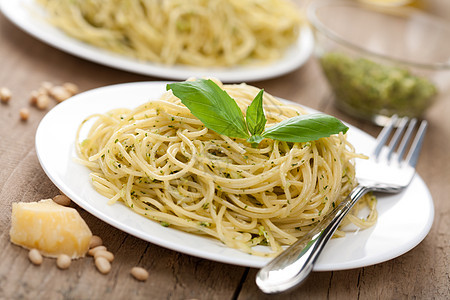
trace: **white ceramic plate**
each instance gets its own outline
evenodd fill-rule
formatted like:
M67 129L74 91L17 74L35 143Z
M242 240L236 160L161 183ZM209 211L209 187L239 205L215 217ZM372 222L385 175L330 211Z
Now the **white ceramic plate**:
M104 113L114 108L126 107L133 108L149 100L158 98L165 90L165 82L143 82L110 86L92 90L75 96L56 106L41 121L36 134L36 149L39 160L46 173L56 186L80 206L100 219L119 229L149 242L177 251L203 258L226 263L252 267L261 267L267 263L269 259L249 255L227 247L215 240L164 227L135 213L120 203L113 205L107 205L108 199L102 196L94 190L89 179L89 170L73 161L76 156L74 146L76 129L86 117L95 113ZM330 240L315 267L315 271L350 269L379 263L401 255L416 246L427 234L432 224L434 213L432 198L425 184L419 176L415 177L409 188L401 194L388 196L380 196L378 204L379 218L377 224L372 228L349 234L343 238ZM355 146L358 152L369 153L375 139L352 126L349 131L349 139Z
M244 82L268 79L288 73L298 68L306 62L312 52L314 42L312 33L307 26L303 27L296 44L289 48L281 59L269 64L258 66L241 66L225 68L200 68L178 65L169 67L161 64L146 62L116 54L90 45L70 37L44 20L45 13L42 8L37 5L34 0L0 0L0 7L6 17L26 32L46 43L61 50L82 58L111 67L136 73L170 79L185 80L190 77L214 76L224 82Z

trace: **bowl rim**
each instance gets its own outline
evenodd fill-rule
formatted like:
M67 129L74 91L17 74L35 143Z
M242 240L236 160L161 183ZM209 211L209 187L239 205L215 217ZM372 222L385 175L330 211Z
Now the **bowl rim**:
M394 13L397 15L414 14L420 15L435 23L445 27L450 24L438 17L433 16L418 9L411 7L393 7L374 5L363 3L353 2L342 0L313 0L307 7L306 11L308 20L310 25L332 40L344 46L371 56L403 65L409 65L418 68L432 70L450 70L450 60L446 62L430 63L422 63L400 58L396 58L370 50L347 40L329 29L317 16L316 12L319 8L331 5L334 6L347 6L379 13L384 11Z

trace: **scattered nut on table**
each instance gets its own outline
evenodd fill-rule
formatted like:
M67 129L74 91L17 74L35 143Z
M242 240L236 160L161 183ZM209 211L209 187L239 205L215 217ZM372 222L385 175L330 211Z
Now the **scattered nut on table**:
M69 82L67 82L62 85L71 95L74 95L79 92L77 91L79 90L77 85L73 83Z
M52 82L44 81L38 89L31 92L29 101L31 105L36 105L38 108L43 110L48 108L51 98L57 101L57 102L61 102L76 94L78 91L78 87L75 83L67 82L61 85L54 85Z
M97 236L98 235L93 235L91 238L89 246L89 249L95 248L99 246L102 246L103 245L103 241L102 241L101 237Z
M99 257L95 259L95 265L97 269L100 273L105 274L109 273L111 269L111 265L109 261L104 257Z
M140 281L145 281L148 279L149 275L148 271L143 268L139 267L133 267L130 272L131 275L136 279Z
M112 262L114 259L114 254L112 252L105 250L99 250L94 253L94 259L96 259L100 257L104 257L105 258L110 262Z
M39 251L40 250L35 249L31 249L28 254L28 257L31 262L36 265L41 265L43 261L43 257Z
M40 109L42 110L47 109L50 103L50 99L48 95L44 94L39 94L37 97L36 102L36 106Z
M0 98L1 102L6 103L11 99L12 95L11 90L5 87L1 87L0 90Z
M101 245L90 249L89 248L88 255L93 256L94 256L97 251L102 251L102 250L106 251L108 249L105 246Z
M20 119L24 121L27 121L29 118L30 112L28 108L24 107L19 110Z
M37 99L39 95L39 92L35 90L33 90L30 94L30 96L29 101L31 105L36 105L37 103Z
M54 84L48 81L45 81L41 83L41 88L47 92L47 93L50 92L51 89L53 88Z
M50 89L49 93L56 101L61 102L67 99L73 95L67 90L67 89L62 86L54 86Z
M54 202L60 205L65 206L70 206L71 202L71 199L64 195L58 195L53 198L53 200Z
M56 263L57 267L61 269L68 269L71 264L71 259L68 255L64 254L60 254L57 258Z

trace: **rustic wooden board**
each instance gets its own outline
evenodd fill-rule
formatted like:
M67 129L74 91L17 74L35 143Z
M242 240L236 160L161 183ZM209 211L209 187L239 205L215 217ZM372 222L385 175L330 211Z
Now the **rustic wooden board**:
M34 201L55 196L59 191L51 182L40 167L34 147L34 135L39 122L46 112L30 107L31 117L26 123L19 120L18 109L28 106L29 93L40 86L42 80L59 84L68 81L76 83L83 90L117 83L160 79L127 73L85 61L52 48L22 32L0 15L0 86L6 86L12 90L14 96L8 104L0 103L0 244L0 299L225 299L447 299L450 294L450 203L449 199L450 191L450 95L435 105L426 115L430 125L418 171L431 191L436 208L436 218L430 233L422 243L403 256L378 265L347 271L313 273L305 284L292 292L272 297L266 296L257 289L254 280L257 270L213 262L182 254L156 246L124 233L95 218L75 205L94 233L102 236L106 245L116 256L111 273L103 276L96 270L90 257L74 261L70 268L64 271L57 269L54 259L45 259L41 266L34 266L27 260L27 251L9 242L11 203L21 201ZM332 97L315 60L311 59L304 67L290 74L271 80L253 83L270 93L332 114L375 135L378 128L353 119L337 111L332 104ZM136 265L142 266L149 270L150 276L146 282L138 282L129 275L130 268Z

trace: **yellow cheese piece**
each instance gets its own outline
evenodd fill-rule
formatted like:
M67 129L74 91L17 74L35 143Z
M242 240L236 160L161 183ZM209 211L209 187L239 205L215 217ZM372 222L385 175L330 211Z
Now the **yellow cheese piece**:
M84 257L89 248L89 244L92 234L88 226L75 209L57 204L51 199L46 199L38 202L24 203L26 202L13 203L12 212L10 236L11 242L29 249L36 248L45 256L56 257L60 254L65 254L73 258Z

